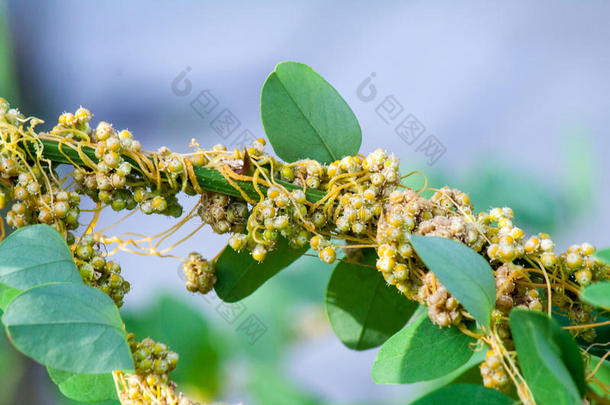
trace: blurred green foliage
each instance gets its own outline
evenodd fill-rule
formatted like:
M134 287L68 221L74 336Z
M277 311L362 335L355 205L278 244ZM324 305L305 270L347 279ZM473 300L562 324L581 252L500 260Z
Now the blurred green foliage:
M180 358L178 366L172 374L172 379L179 384L180 390L184 391L194 398L207 401L216 397L219 391L220 382L219 380L220 354L223 349L223 339L209 324L204 318L201 312L189 306L181 299L168 295L161 295L158 300L141 312L129 313L124 313L123 317L128 331L136 334L136 339L141 340L146 337L150 337L156 341L165 343L174 351L180 354Z
M18 94L17 83L13 61L14 63L13 53L11 45L11 38L7 20L6 3L2 0L0 0L0 96L8 100L11 104L16 105L19 103L17 98Z
M294 386L292 382L285 377L281 375L277 369L269 367L258 369L249 384L249 389L255 402L260 405L282 405L286 404L297 405L322 405L322 402Z
M0 378L2 389L0 392L0 405L7 405L12 404L12 398L14 398L19 383L24 373L24 369L21 356L16 352L10 344L4 331L4 329L0 334ZM0 311L0 316L2 315L2 311Z

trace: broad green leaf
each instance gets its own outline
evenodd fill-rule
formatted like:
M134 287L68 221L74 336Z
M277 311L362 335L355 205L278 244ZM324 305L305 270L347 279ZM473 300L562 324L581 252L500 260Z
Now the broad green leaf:
M594 256L598 258L604 262L605 264L610 265L610 248L605 248L607 249L600 250L595 253Z
M509 321L521 370L527 383L537 402L542 405L582 404L581 398L585 391L584 368L581 356L577 345L567 331L563 330L557 322L540 312L518 309L514 309L510 314Z
M491 312L495 306L495 281L492 269L487 261L478 253L459 242L447 238L411 235L411 242L418 255L429 269L447 289L477 321L489 328Z
M401 385L401 390L404 390L404 397L409 398L413 401L420 398L449 384L482 384L482 378L480 375L479 365L485 360L485 351L480 350L473 353L470 359L463 365L448 374L436 379ZM478 379L471 378L478 375Z
M279 238L277 249L269 253L264 261L260 263L254 260L246 249L238 252L227 246L220 255L216 263L216 269L217 281L215 285L215 290L218 296L225 302L236 302L246 297L252 293L269 279L300 257L307 249L295 250L289 247L283 238Z
M610 309L610 281L603 281L591 284L582 289L580 293L580 298L584 301L595 306L606 309Z
M433 324L426 314L422 314L393 336L382 346L378 353L371 373L374 381L379 384L402 384L435 379L446 375L463 365L473 356L469 344L475 341L454 327L441 328Z
M94 288L80 284L45 284L23 292L8 305L2 319L14 346L20 351L45 366L75 373L90 374L99 374L116 370L133 369L133 363L125 332L118 309L112 300L104 293Z
M503 393L479 385L463 384L455 384L444 387L421 398L412 403L412 405L436 405L440 404L463 405L485 404L488 405L514 405L515 401Z
M20 291L43 284L53 282L61 282L82 284L82 280L77 270L71 253L64 239L58 231L47 225L34 225L21 228L9 235L0 245L0 285L0 304L3 309Z
M417 307L417 303L409 300L397 291L395 287L387 284L382 275L375 267L376 254L373 249L365 249L362 264L341 262L336 265L328 284L326 295L326 310L333 329L338 338L348 347L357 350L363 350L379 346L403 327L412 315Z
M322 163L329 163L345 156L357 154L361 144L361 130L354 113L335 89L311 68L303 64L294 62L284 62L277 65L275 71L268 76L263 87L261 97L261 114L263 126L273 148L279 157L286 161L294 161L306 158L314 159Z
M118 399L113 378L111 373L99 374L77 374L63 371L51 368L46 369L51 379L58 387L61 393L67 397L76 401L85 402L94 402Z

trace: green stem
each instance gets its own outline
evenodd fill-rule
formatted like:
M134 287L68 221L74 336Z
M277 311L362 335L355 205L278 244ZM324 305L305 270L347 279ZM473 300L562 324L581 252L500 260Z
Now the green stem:
M219 193L241 198L241 194L225 179L219 171L209 168L194 166L193 169L200 187L205 190ZM59 149L59 143L55 140L41 140L43 147L42 153L43 157L50 160L55 163L71 164L70 160L64 155L66 155L75 163L81 165L85 165L77 151L67 146L62 147L62 153ZM260 198L252 183L247 181L235 181L244 192L250 197L256 201ZM307 201L316 202L322 198L326 194L319 190L306 190ZM82 150L92 161L97 162L94 149L90 147L82 147ZM300 187L291 183L280 181L276 181L288 190L293 190L300 189ZM35 153L34 142L27 142L26 147L33 153ZM132 165L137 166L137 163L128 157L123 156L125 160L129 161ZM259 186L262 192L266 192L267 187Z

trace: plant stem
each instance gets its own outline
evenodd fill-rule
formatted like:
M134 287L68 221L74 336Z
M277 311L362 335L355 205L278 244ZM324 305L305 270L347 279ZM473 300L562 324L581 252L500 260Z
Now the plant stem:
M200 187L205 190L219 193L241 198L240 194L222 175L219 171L209 168L194 166L193 169ZM55 163L71 164L70 160L66 158L66 154L74 163L85 165L78 152L67 145L62 145L62 151L59 150L59 142L53 140L43 139L39 139L43 146L42 154L44 158L48 159ZM244 192L254 200L258 200L260 197L251 182L235 180L235 181ZM315 203L324 197L325 193L318 190L306 190L305 193L308 201ZM90 147L82 147L82 152L86 154L92 161L97 162L94 149ZM276 181L288 190L302 189L300 187L291 183L280 181ZM35 144L30 141L26 141L25 145L32 153L36 153ZM137 163L127 156L122 157L136 167ZM266 187L260 184L259 187L265 193Z

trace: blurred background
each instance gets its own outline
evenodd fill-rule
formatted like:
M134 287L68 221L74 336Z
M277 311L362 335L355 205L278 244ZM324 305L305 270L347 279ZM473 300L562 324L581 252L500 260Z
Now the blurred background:
M132 131L148 150L163 146L184 152L193 137L205 148L220 143L237 146L250 136L264 136L258 110L261 84L279 61L292 60L308 64L334 85L354 110L363 130L362 154L381 147L400 156L404 172L419 170L425 173L431 186L450 185L468 191L479 210L508 205L515 209L516 223L531 233L551 232L560 248L586 240L600 247L610 246L609 182L610 26L607 22L610 4L602 1L576 2L382 2L259 2L117 1L91 2L50 0L42 2L0 0L0 94L25 113L45 119L50 129L59 114L85 106L94 113L94 121L104 120ZM120 253L116 257L133 287L122 310L129 331L165 342L182 356L173 379L194 399L251 404L405 404L432 389L439 381L409 386L375 386L369 375L377 350L350 352L332 334L322 305L331 267L305 256L242 302L237 319L228 319L214 296L205 298L186 293L177 260L141 257ZM0 338L0 404L67 404L41 368L12 350L3 333ZM206 228L173 251L179 257L195 250L212 259L227 241ZM111 235L130 230L153 235L172 225L172 219L135 216L111 231ZM230 135L216 133L211 123L225 108L240 124ZM252 314L264 327L264 333L252 337L238 325ZM216 102L215 110L206 115L191 106L203 96ZM112 212L106 213L103 226L120 218ZM409 184L421 184L421 178L409 178ZM186 210L196 201L183 199ZM199 224L186 224L185 234Z

